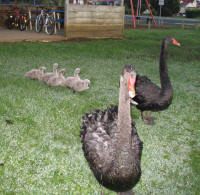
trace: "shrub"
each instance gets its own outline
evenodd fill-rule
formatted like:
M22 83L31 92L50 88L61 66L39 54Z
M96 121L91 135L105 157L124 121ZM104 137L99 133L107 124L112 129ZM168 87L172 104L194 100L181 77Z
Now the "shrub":
M200 9L186 9L186 17L189 18L193 18L200 17Z
M131 8L129 8L126 4L125 6L125 14L127 15L131 15L132 13Z
M165 0L164 2L164 6L162 6L162 16L171 16L178 13L180 9L180 1L178 0ZM152 10L154 8L156 10L156 14L159 15L160 13L160 11L159 0L151 0L149 1L151 5Z

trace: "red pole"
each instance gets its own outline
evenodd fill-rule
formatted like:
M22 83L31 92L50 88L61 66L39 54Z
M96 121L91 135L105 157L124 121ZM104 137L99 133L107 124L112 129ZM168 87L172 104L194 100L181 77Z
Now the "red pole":
M138 12L140 0L138 0L136 14L135 12L135 17L138 16Z
M134 11L133 4L132 0L130 0L131 8L132 13L133 27L135 28L136 27L135 20Z
M148 8L150 12L154 25L157 27L157 25L153 15L151 9L149 5L148 0L145 0Z

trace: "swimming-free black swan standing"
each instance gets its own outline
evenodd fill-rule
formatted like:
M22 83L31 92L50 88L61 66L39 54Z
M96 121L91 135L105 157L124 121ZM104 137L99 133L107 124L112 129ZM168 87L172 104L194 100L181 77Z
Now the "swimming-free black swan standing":
M172 37L167 37L165 38L164 38L161 46L160 61L159 67L160 75L161 88L159 87L155 84L151 82L152 81L145 76L143 76L137 75L135 87L136 92L136 96L132 99L139 104L135 106L140 110L141 110L142 117L147 124L153 124L154 122L154 118L149 115L149 111L154 111L154 112L163 110L168 108L172 101L173 94L173 90L168 73L167 56L167 47L169 43L176 44L174 45L180 46L180 44ZM143 111L148 111L146 116L143 115Z
M140 164L142 151L142 143L138 135L134 124L131 117L130 99L134 97L134 88L136 77L135 69L131 65L127 65L123 68L120 80L119 99L119 106L112 106L105 110L94 110L89 114L85 113L83 117L83 123L81 127L81 138L82 146L86 160L87 160L89 165L100 185L116 192L125 192L131 194L131 189L136 185L140 178L141 172Z

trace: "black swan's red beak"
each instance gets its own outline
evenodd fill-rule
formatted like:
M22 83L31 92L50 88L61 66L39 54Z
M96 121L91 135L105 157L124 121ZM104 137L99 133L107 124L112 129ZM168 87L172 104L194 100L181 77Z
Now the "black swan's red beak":
M179 42L178 42L173 38L172 40L174 45L176 45L180 47L181 46Z
M133 79L128 73L128 88L129 96L132 98L134 98L136 94L135 93L135 89L136 75Z

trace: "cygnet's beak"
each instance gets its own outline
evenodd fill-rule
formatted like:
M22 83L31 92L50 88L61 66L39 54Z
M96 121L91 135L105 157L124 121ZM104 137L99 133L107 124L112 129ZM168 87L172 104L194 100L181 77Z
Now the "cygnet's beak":
M129 75L128 76L128 90L130 98L134 98L136 94L135 92L135 88L136 76L133 78Z

